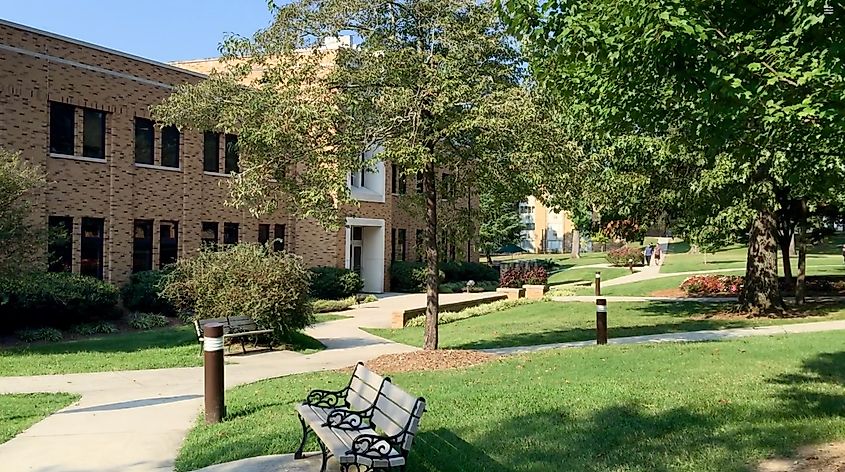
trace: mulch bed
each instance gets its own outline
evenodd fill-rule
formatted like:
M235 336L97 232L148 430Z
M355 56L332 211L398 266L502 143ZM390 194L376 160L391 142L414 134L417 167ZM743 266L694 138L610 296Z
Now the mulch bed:
M439 350L429 351L421 350L416 352L385 355L379 357L365 363L367 367L380 374L421 371L430 371L468 367L480 364L494 359L496 355L464 350Z

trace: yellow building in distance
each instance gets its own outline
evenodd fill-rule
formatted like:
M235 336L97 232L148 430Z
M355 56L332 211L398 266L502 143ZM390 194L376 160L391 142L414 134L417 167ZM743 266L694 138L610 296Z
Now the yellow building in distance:
M528 198L526 202L521 202L518 207L520 219L524 226L520 246L528 252L537 253L559 253L571 250L573 225L565 212L557 212L547 207L540 201L533 196Z

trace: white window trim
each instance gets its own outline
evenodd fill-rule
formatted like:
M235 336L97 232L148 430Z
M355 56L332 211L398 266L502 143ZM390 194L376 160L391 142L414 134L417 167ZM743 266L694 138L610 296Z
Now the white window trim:
M365 187L351 187L351 196L355 199L360 201L381 203L385 203L385 195L371 190Z
M217 177L224 177L228 178L232 176L229 174L219 172L203 171L204 176L205 175Z
M135 167L150 169L158 170L162 170L174 172L182 172L182 167L173 167L157 165L138 163L134 163Z
M86 162L103 163L107 163L107 158L94 158L82 156L70 155L63 154L57 153L48 153L51 158L75 160Z

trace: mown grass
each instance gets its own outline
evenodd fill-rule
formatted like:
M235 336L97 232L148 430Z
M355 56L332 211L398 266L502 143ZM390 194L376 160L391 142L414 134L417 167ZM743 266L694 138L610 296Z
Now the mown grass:
M0 376L38 375L184 367L200 366L202 362L194 326L180 326L149 331L115 334L77 340L45 344L35 344L30 346L0 349ZM306 353L315 352L325 348L320 342L302 333L295 333L288 344L292 349Z
M595 339L595 307L592 303L574 302L539 302L439 326L439 339L441 348L476 349L534 345ZM807 322L837 319L845 319L845 308L841 305L821 305L813 308L812 316L782 319L759 318L751 319L708 319L704 316L727 306L687 302L610 302L608 309L609 336L619 337L710 329L716 329ZM407 327L402 329L383 329L367 328L367 332L401 343L416 346L422 346L424 327Z
M6 394L0 395L0 444L4 443L52 413L71 404L79 399L79 395L64 393L32 393L28 394Z
M595 272L601 272L602 281L610 280L630 274L630 270L626 268L611 267L607 268L581 268L577 267L571 269L558 271L550 275L548 283L552 286L576 284L581 285L585 284L592 285L595 279Z
M819 333L707 343L615 346L550 351L531 355L510 357L467 369L434 372L390 374L395 384L427 399L427 409L410 455L408 471L467 472L539 472L565 470L594 472L745 472L766 457L790 455L800 445L825 443L845 438L845 340L840 333ZM228 419L210 427L200 423L188 435L176 462L177 471L187 471L212 464L253 456L294 452L300 439L300 427L293 408L313 388L341 388L348 379L348 373L315 373L276 379L239 387L227 393Z

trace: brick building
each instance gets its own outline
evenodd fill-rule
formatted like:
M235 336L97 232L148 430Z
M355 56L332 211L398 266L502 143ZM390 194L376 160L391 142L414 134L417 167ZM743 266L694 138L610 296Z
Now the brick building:
M237 167L237 136L159 128L150 121L149 107L169 95L175 85L203 80L203 74L0 20L0 147L21 152L24 159L38 165L47 173L48 187L34 198L34 210L38 223L66 231L70 238L53 244L51 270L68 270L98 277L117 284L124 283L133 271L157 268L198 251L204 242L273 241L275 245L302 256L306 264L355 268L361 272L369 292L389 290L389 266L392 259L415 259L421 220L401 209L402 194L414 192L413 178L400 177L389 163L380 163L376 171L350 176L352 195L361 202L346 218L346 228L330 233L311 221L296 220L283 210L257 219L247 213L224 205L228 191L222 184ZM464 243L451 253L453 257L477 259L475 252Z

